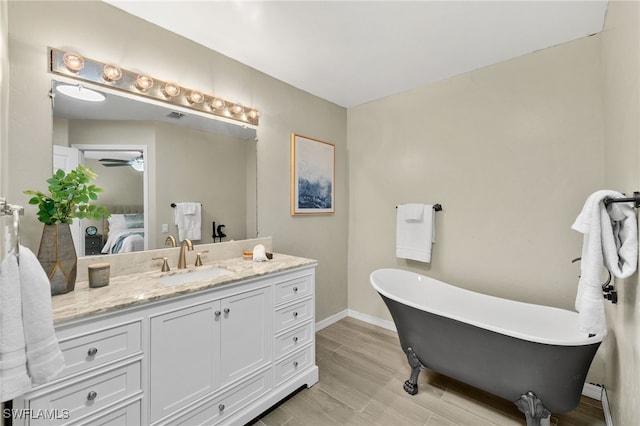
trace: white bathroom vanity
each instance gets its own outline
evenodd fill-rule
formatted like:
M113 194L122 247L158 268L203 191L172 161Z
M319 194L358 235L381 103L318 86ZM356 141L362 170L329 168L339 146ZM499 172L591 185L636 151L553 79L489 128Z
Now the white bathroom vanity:
M25 413L24 418L14 418L14 425L82 424L103 425L150 425L245 424L302 386L310 386L318 382L318 369L315 363L314 304L315 260L274 253L273 261L257 263L237 257L215 262L215 266L233 272L212 279L170 286L158 283L159 272L149 272L112 277L108 287L89 288L87 282L79 282L73 292L52 298L56 331L66 364L64 371L53 382L33 388L30 392L14 401L14 410Z

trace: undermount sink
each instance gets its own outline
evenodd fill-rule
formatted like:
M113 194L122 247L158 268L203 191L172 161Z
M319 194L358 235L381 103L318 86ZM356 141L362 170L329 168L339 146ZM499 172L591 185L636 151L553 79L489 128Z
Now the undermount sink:
M203 269L199 269L182 273L179 272L157 278L155 279L162 284L169 286L179 285L212 279L222 276L232 275L233 273L227 270L221 268L213 267L214 268Z

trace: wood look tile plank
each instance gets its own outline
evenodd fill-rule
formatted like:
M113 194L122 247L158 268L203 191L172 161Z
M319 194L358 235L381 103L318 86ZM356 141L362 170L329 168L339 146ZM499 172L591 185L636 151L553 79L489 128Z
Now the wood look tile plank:
M347 386L343 378L335 376L331 372L324 368L319 368L319 382L313 387L318 387L323 391L341 401L348 406L359 412L361 412L370 400L370 397L357 389L353 387Z
M410 370L406 357L401 348L396 333L352 318L345 318L319 331L316 335L316 362L319 368L319 382L311 388L301 390L272 410L250 423L257 426L332 426L336 425L371 426L513 426L526 425L525 417L513 403L428 369L421 373L418 381L419 391L414 397L403 391L403 383L409 376ZM552 426L606 426L600 402L583 397L578 408L570 413L553 415L551 419Z

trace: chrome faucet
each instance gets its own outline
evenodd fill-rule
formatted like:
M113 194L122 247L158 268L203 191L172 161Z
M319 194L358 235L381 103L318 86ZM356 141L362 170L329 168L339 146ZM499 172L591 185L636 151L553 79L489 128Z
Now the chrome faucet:
M171 235L169 235L165 240L165 246L176 247L177 247L177 243L175 237Z
M189 251L193 251L193 245L191 240L187 239L186 239L181 242L180 248L178 264L177 268L180 269L185 269L186 267L186 260L185 245Z

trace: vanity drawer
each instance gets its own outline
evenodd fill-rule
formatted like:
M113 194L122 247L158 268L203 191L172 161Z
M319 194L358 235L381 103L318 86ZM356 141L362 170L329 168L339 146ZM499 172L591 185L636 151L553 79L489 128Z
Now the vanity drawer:
M312 340L315 326L314 328L314 323L310 322L307 324L285 333L275 338L274 351L274 359L277 359L286 354L296 350L299 348L304 346Z
M137 426L141 425L141 400L136 401L123 407L119 408L97 418L89 418L85 421L79 423L78 425L105 426Z
M235 412L251 402L256 400L271 389L271 370L267 370L257 375L249 378L223 393L223 394L213 398L200 407L196 408L185 415L169 423L172 425L182 425L186 426L199 425L210 425L219 423Z
M312 294L313 280L311 275L306 275L304 276L298 277L288 280L276 283L275 288L274 304L277 305L290 301L306 297Z
M313 352L313 346L311 345L303 350L287 357L275 364L274 377L275 375L275 386L292 377L312 364L314 359Z
M124 358L141 351L141 322L134 322L86 334L59 341L59 346L64 357L65 367L59 378L78 372Z
M274 328L276 333L289 327L291 327L304 322L309 319L313 318L313 299L308 299L292 305L286 306L275 311L274 324Z
M54 419L41 418L31 419L30 425L60 425L76 421L80 418L110 405L118 401L141 392L141 362L138 361L76 382L53 390L49 392L33 398L29 401L29 408L35 412L53 411L66 414Z

